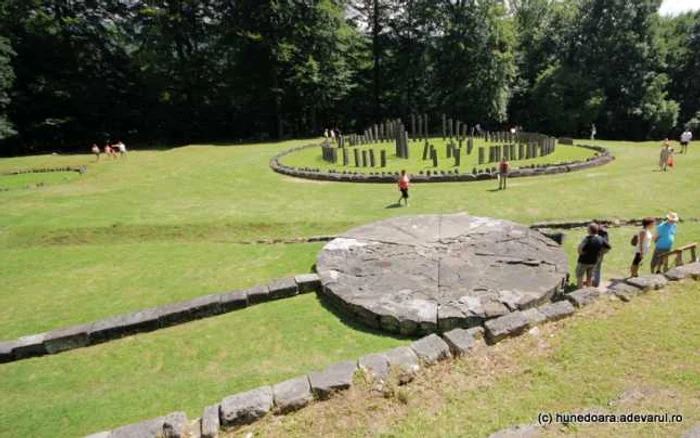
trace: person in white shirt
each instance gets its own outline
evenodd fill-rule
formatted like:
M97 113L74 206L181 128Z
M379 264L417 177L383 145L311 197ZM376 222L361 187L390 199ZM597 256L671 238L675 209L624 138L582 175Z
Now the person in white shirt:
M122 157L126 157L127 153L126 147L124 143L120 141L119 141L117 145L119 152Z
M630 270L630 277L638 277L640 264L649 253L653 239L652 230L656 221L652 218L649 217L642 220L642 229L632 239L631 243L635 248L635 254Z
M681 154L687 154L688 150L688 146L690 142L692 139L692 132L687 127L686 130L682 133L680 138L681 148Z

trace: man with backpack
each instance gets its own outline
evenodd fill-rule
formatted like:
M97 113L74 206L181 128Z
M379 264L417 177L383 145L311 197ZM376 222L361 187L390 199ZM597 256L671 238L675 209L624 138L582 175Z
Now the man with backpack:
M602 266L604 257L604 253L599 256L598 260L594 269L592 283L593 287L599 287L602 279ZM598 234L608 245L610 244L608 231L606 226L598 222Z
M578 247L578 261L576 269L577 289L584 286L588 287L592 286L593 274L600 257L609 251L612 247L598 234L599 226L595 223L588 224L588 235L582 241Z

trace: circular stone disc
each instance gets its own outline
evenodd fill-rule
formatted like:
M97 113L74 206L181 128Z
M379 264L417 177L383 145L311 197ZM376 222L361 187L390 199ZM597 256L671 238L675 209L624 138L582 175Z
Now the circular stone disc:
M456 327L470 327L482 324L484 320L502 315L515 310L533 307L551 299L552 295L562 287L568 273L568 261L565 253L555 242L538 232L510 221L471 216L466 214L426 215L397 217L369 224L352 230L328 243L317 258L317 269L327 296L339 307L373 327L408 334L444 331Z

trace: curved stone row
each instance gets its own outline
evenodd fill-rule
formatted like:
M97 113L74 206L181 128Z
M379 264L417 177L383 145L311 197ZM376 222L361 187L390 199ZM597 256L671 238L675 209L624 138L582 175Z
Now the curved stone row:
M319 372L313 372L269 386L264 386L226 397L218 403L205 407L201 417L190 421L183 412L176 412L157 418L90 435L85 438L129 438L133 437L154 438L165 436L175 438L216 438L222 430L229 430L258 421L271 414L282 415L302 409L313 402L325 400L353 385L355 373L364 373L370 380L386 382L392 379L404 384L413 380L418 372L439 362L468 355L478 339L483 338L487 345L492 345L510 337L514 337L543 324L560 320L573 315L577 309L593 303L602 295L596 288L586 288L564 295L563 300L516 312L490 320L482 327L467 329L457 328L440 335L432 334L419 339L408 345L377 353L368 354L357 359L336 363ZM694 263L672 269L662 276L652 275L622 281L611 288L612 294L625 301L639 294L665 287L669 282L687 279L700 280L700 263Z
M279 159L289 154L305 149L319 147L315 144L296 147L280 152L271 159L269 165L272 170L278 173L294 177L316 180L338 182L369 183L395 183L399 172L372 172L366 173L351 171L323 170L318 168L300 167L293 167L282 164ZM509 177L514 178L558 174L587 169L607 164L615 159L614 155L607 149L601 146L583 145L576 146L596 151L597 155L584 161L575 161L552 164L534 165L516 168L509 173ZM469 173L460 173L456 170L426 171L426 174L412 174L410 179L414 182L424 183L429 182L467 182L494 179L499 176L496 167Z
M78 172L82 174L87 172L87 166L83 165L79 166L63 166L59 167L39 168L34 168L14 170L0 172L0 176L7 176L24 174L35 173L67 172Z
M267 284L254 286L248 289L214 294L121 315L110 317L91 323L59 328L49 332L20 337L19 339L10 341L0 341L0 364L50 354L55 354L70 350L94 345L141 333L149 332L200 319L227 313L260 303L294 296L301 294L319 291L321 283L317 274L301 274L291 278L278 279Z

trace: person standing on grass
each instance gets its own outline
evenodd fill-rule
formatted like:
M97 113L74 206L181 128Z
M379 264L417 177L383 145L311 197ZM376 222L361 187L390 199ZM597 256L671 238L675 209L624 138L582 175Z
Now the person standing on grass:
M127 150L125 144L121 141L119 141L116 146L118 149L119 153L121 157L126 158L127 154Z
M597 224L592 223L587 226L588 234L578 246L578 261L576 269L577 287L579 289L584 286L589 287L592 285L593 272L600 256L609 250L610 246L598 235L599 228Z
M654 274L659 272L662 267L661 264L661 257L663 254L672 250L677 230L677 224L679 220L679 216L674 212L669 212L663 222L656 227L656 234L654 238L655 244L655 248L652 256L651 265L651 272Z
M602 279L602 267L605 251L600 254L600 255L594 269L592 285L597 288L599 287ZM598 236L600 236L608 246L610 249L609 233L608 235L607 227L602 224L598 223Z
M653 239L652 231L655 221L654 219L649 217L642 220L642 230L633 236L631 243L635 248L635 253L630 270L630 277L638 277L639 273L639 267L650 250Z
M596 126L595 124L591 124L591 130L590 139L591 141L595 140L596 134L597 136L597 131Z
M97 163L98 161L99 163L101 152L99 146L96 145L98 144L93 144L91 150L94 155L95 155Z
M659 159L659 166L661 171L667 171L668 164L671 159L673 151L670 147L670 143L668 139L665 139L664 143L660 152Z
M689 144L691 141L693 136L692 133L689 128L686 128L684 132L681 135L680 139L681 149L680 153L683 154L687 154L688 152L688 148Z
M499 190L506 190L507 186L507 181L509 170L510 165L504 156L499 165Z
M405 170L401 170L401 175L398 182L399 191L401 192L401 196L399 199L397 204L400 206L403 199L406 207L410 204L408 202L409 196L408 192L410 184L410 180Z

